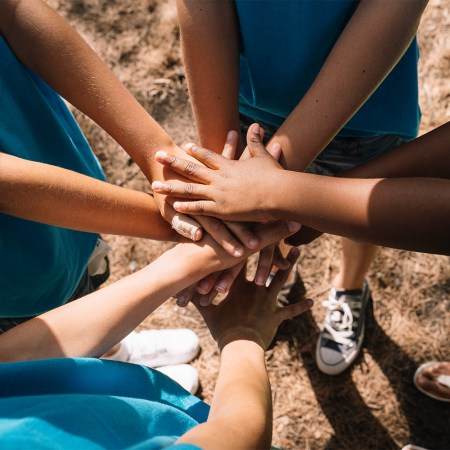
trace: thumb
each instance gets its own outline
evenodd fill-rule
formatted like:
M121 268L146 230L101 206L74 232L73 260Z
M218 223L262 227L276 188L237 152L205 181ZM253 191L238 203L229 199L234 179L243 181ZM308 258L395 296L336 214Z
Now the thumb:
M310 309L313 305L313 299L305 299L300 302L283 307L279 309L279 313L282 321L290 319L301 314Z
M268 154L267 150L262 142L263 130L259 125L260 124L255 123L250 126L247 133L247 147L252 157L259 156L263 156Z

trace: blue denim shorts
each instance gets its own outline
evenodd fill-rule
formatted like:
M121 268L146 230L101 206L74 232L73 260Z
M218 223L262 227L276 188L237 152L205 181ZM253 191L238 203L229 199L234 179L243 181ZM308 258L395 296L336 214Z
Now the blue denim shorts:
M405 142L400 136L389 134L365 138L339 137L334 138L328 145L307 168L305 172L321 175L332 176L337 174L343 171L351 169L387 152L392 149ZM241 115L241 132L244 144L246 141L246 136L249 126L256 121L248 116ZM264 140L266 143L274 135L277 130L275 126L259 121L260 126L264 128L265 133Z

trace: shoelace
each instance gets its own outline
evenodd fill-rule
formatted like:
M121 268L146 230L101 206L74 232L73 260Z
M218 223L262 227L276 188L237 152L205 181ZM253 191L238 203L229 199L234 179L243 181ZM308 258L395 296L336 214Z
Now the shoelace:
M322 305L328 308L328 312L325 319L324 328L324 337L337 343L344 345L352 345L352 340L350 338L353 334L354 315L356 320L359 316L358 311L352 311L352 308L357 304L346 296L341 296L339 299L333 298L323 301Z

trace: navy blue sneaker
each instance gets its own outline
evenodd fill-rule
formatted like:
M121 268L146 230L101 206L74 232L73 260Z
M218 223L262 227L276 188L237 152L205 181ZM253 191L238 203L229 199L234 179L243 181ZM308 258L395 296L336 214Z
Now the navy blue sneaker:
M367 308L371 299L370 290L366 281L362 290L341 290L331 289L328 300L324 301L323 305L328 308L328 311L323 325L323 329L319 336L316 349L316 360L319 370L324 373L330 375L337 375L343 372L354 362L360 351L364 338Z

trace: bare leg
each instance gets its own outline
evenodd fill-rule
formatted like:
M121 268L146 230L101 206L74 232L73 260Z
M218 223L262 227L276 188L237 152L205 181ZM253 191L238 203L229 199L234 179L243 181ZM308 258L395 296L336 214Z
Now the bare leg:
M377 250L377 247L370 244L360 243L344 238L342 238L343 259L340 270L333 282L333 285L337 290L342 289L352 290L353 289L362 289L366 275Z

